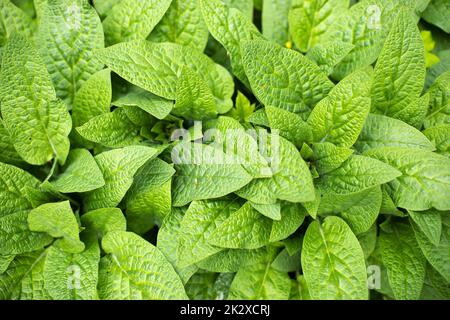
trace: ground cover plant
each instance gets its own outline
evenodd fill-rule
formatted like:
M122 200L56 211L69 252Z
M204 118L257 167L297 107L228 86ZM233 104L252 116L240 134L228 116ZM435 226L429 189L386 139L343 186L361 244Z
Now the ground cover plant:
M450 2L441 0L209 0L0 0L0 299L450 299L450 25Z

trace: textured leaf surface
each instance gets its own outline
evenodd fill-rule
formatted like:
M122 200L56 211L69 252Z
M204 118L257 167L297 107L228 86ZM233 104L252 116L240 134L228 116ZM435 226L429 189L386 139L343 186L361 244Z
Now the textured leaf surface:
M434 150L434 148L430 141L418 130L400 120L381 115L370 114L367 119L358 140L355 144L355 146L360 152L364 152L370 149L374 149L380 147L396 147L415 148L432 151Z
M410 124L414 125L422 118L422 113L417 102L422 91L425 79L424 45L416 24L409 11L401 11L394 23L378 59L374 73L374 78L372 86L372 111L402 120Z
M443 155L450 156L450 125L442 125L433 127L426 129L423 133L435 147L437 149L436 152Z
M224 221L235 211L241 208L237 202L224 200L216 201L196 201L192 202L185 214L181 223L180 235L178 252L179 256L179 263L180 267L191 265L208 257L222 250L221 248L215 247L208 243L208 238L216 229Z
M111 148L117 147L116 148L139 144L141 138L139 135L140 127L134 124L127 116L125 110L119 108L110 113L106 113L95 117L90 120L82 126L76 128L77 132L85 139Z
M79 229L77 221L70 206L69 200L64 202L56 203L48 203L40 206L32 210L29 214L27 219L30 230L37 232L44 232L55 238L61 238L57 245L65 251L73 253L78 253L84 250L85 246L79 239Z
M182 155L184 151L190 157L181 160L175 167L176 172L174 176L173 185L173 204L176 206L182 206L194 200L201 200L221 197L238 190L250 182L252 178L240 164L234 162L225 154L221 150L205 145L193 144L184 144L182 149L178 149ZM219 159L220 161L215 163L214 159Z
M57 99L49 75L42 60L34 47L26 38L17 35L12 37L8 43L2 51L2 60L0 94L2 116L6 127L10 134L16 150L23 159L31 164L42 165L54 157L63 163L68 155L70 143L67 137L71 129L71 120L65 104Z
M172 166L157 158L147 163L139 170L135 176L133 184L127 193L125 200L127 211L127 219L129 228L135 232L139 233L143 233L153 226L154 223L160 225L164 219L171 211L171 178L175 172Z
M305 162L301 157L298 151L293 144L283 138L280 138L278 147L275 147L271 167L272 165L273 176L269 178L255 179L246 186L237 192L238 195L250 201L263 204L271 204L275 203L277 199L295 202L306 202L314 200L314 188L312 182L312 178Z
M103 64L96 59L94 55L95 50L103 48L104 44L104 37L100 19L94 10L86 0L48 0L44 8L39 21L39 30L36 37L36 43L48 69L55 87L57 96L66 102L71 109L76 92L89 77L103 68Z
M277 107L293 112L300 113L308 112L312 107L329 93L333 86L324 73L312 62L304 57L299 53L292 50L286 49L270 42L258 40L244 42L242 45L243 64L252 89L257 98L265 105Z
M403 224L396 224L392 226L392 233L382 232L379 239L380 243L382 260L387 269L389 281L396 299L418 299L422 288L425 275L426 260L418 246L413 231L410 226Z
M153 148L141 146L132 146L105 152L96 156L95 160L103 174L105 182L105 186L85 194L84 199L84 203L86 210L90 210L116 206L122 199L132 184L134 175L140 167L157 154L157 150Z
M290 281L287 273L281 272L275 269L271 265L276 255L272 250L268 249L268 252L253 264L248 266L243 266L236 275L230 287L229 300L248 300L252 299L261 300L286 300L288 297L290 285Z
M448 195L450 191L450 159L446 157L431 152L414 149L407 149L391 147L369 150L366 155L380 160L401 171L402 175L388 184L388 192L397 206L403 208L411 210L426 210L434 207L439 210L450 210L450 203Z
M305 279L308 286L310 295L314 299L367 299L368 295L366 270L364 260L364 255L356 237L346 223L341 219L337 217L327 217L322 225L317 222L312 222L308 228L303 242L302 255L301 259Z
M247 76L244 67L245 62L242 61L241 46L242 41L257 39L262 37L258 30L246 16L240 10L233 8L229 8L219 0L199 0L201 5L202 14L205 21L212 36L224 46L231 58L233 73L239 80L246 84L248 84Z
M203 51L208 40L208 29L203 19L200 7L200 0L172 0L170 7L163 18L153 31L149 37L149 40L157 42L171 42L193 47Z
M349 0L333 0L329 1L325 0L303 0L301 1L294 1L292 8L289 13L289 20L290 32L294 42L302 52L306 52L320 42L329 27L337 18L339 16L345 12L349 5Z
M112 7L103 23L103 27L105 32L106 43L110 45L115 43L146 38L162 18L169 7L171 2L170 0L144 0L140 1L128 0L124 0Z
M180 279L171 265L157 248L133 233L116 231L108 233L102 240L102 247L108 255L101 259L99 274L99 294L100 298L108 300L127 299L131 300L136 299L160 299L185 299L187 298L184 288Z
M351 147L358 138L370 109L370 101L369 94L371 79L371 69L363 69L352 74L345 78L335 87L331 91L328 97L319 102L312 112L308 119L308 123L312 128L315 142L330 142L340 147Z
M69 154L67 161L63 169L62 168L63 173L57 177L57 179L51 182L54 188L58 191L63 193L84 192L90 191L104 186L105 182L102 173L99 168L93 157L87 149L73 149Z
M338 194L348 194L364 190L374 186L389 182L402 175L401 172L394 168L380 161L367 157L356 155L354 155L344 162L341 167L324 175L321 179L321 187L328 192Z

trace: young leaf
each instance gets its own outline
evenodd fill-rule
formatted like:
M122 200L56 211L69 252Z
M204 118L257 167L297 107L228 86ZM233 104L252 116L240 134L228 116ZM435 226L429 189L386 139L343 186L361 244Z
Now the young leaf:
M157 155L157 150L153 148L142 146L131 146L120 149L104 152L96 156L95 160L103 174L105 185L98 189L89 192L84 195L84 204L86 210L90 210L117 206L133 183L133 177L137 170L149 160Z
M102 187L105 183L102 173L99 168L92 155L85 149L72 149L68 157L66 164L62 170L62 174L58 176L55 180L51 182L54 188L58 191L62 193L85 192L93 190Z
M83 242L80 241L79 236L79 229L77 221L70 206L69 200L64 202L56 203L47 203L36 208L31 211L28 216L28 223L30 230L37 232L44 232L55 238L61 238L57 245L66 252L75 253L79 253L83 251L85 247Z

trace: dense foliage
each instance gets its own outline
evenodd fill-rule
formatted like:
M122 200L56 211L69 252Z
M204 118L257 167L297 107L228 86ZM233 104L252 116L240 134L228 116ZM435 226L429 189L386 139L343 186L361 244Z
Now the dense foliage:
M439 0L0 0L0 106L0 299L450 299L450 1Z

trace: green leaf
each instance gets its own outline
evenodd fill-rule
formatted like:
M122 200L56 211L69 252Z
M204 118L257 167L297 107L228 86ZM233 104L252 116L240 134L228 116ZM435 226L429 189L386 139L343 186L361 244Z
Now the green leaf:
M262 256L266 254L266 249L267 248L263 247L258 249L253 250L239 249L226 249L219 252L197 263L198 267L202 269L207 270L213 272L237 272L241 267L253 264L256 261Z
M106 43L110 45L116 43L140 39L144 39L148 36L164 15L170 5L171 0L144 0L140 1L128 0L123 0L111 8L103 22L103 26L105 33Z
M289 33L288 18L289 10L291 6L291 0L263 0L262 21L262 26L263 36L267 39L274 42L284 46L289 40Z
M450 159L446 157L427 151L415 149L407 149L390 147L369 150L366 155L384 162L399 170L403 174L388 184L387 189L395 204L399 207L411 210L421 211L434 207L439 210L450 210L450 200L448 196L450 189Z
M424 45L417 26L410 12L405 10L401 10L392 27L377 61L374 73L374 77L372 87L372 111L376 113L383 114L403 121L414 126L421 121L422 113L417 102L423 89L426 69L425 68Z
M276 256L276 251L267 248L267 253L251 265L245 266L239 269L231 285L228 299L233 300L288 300L291 283L287 273L276 270L272 265L273 261Z
M422 14L423 19L432 24L439 27L447 33L450 33L450 8L448 2L444 0L432 0L430 4Z
M0 218L16 212L25 211L34 207L28 193L28 189L37 189L41 182L29 173L21 169L11 165L0 162L0 197L2 200L0 208Z
M161 97L172 100L176 99L178 78L182 70L185 66L191 69L201 77L207 83L213 94L219 109L233 106L231 98L234 91L234 84L231 76L226 69L219 65L214 63L211 59L196 49L191 48L172 43L151 43L147 41L133 41L115 45L100 52L100 59L114 71L123 78L132 83Z
M2 152L0 155L0 162L16 165L23 163L22 158L18 154L14 147L14 144L9 133L2 120L0 118L0 149Z
M86 213L81 216L81 222L84 228L85 228L90 232L94 232L101 237L109 232L114 231L126 231L127 222L122 212L119 208L104 208L95 210Z
M39 28L36 38L36 44L51 76L58 97L66 102L70 109L73 103L76 92L89 77L103 68L103 64L95 58L94 51L104 47L104 37L100 19L95 11L86 0L48 0L39 19Z
M75 95L72 111L72 116L74 127L80 126L97 116L108 113L110 109L112 91L110 70L106 69L94 74L88 79L82 85Z
M281 220L281 206L279 202L277 202L273 204L261 204L250 202L251 206L263 215L273 220L277 220L277 221Z
M280 131L280 135L292 142L292 143L298 147L302 146L304 142L308 142L312 140L312 130L308 124L298 115L285 110L273 107L268 106L264 109L267 116L269 123L271 129L276 129Z
M379 214L382 202L382 192L378 186L373 188L368 189L358 192L344 195L332 194L324 194L321 199L318 211L320 215L327 215L331 214L339 216L345 221L356 235L358 235L367 231L373 226Z
M165 15L149 36L149 40L156 42L171 42L195 48L202 51L205 49L208 39L208 29L203 19L200 8L199 0L172 0L171 4Z
M380 147L396 147L415 148L432 151L435 149L430 141L418 130L402 121L382 115L369 114L361 133L354 147L359 151L362 152Z
M439 212L433 209L427 211L421 212L412 211L408 211L410 217L415 224L418 228L428 239L433 245L438 246L441 238L442 225L442 221L441 216Z
M172 212L166 216L162 225L158 232L157 241L157 248L163 253L166 258L172 265L184 284L186 284L192 275L197 272L198 268L195 264L184 268L180 268L178 262L178 257L179 241L181 234L181 223L185 209L177 208L172 208Z
M422 132L431 142L435 146L437 153L450 157L450 125L440 125L435 127L431 127Z
M71 129L71 119L63 102L57 99L48 73L42 60L33 45L24 37L15 34L8 42L2 51L2 64L0 80L0 89L1 111L5 126L10 134L16 150L23 159L32 165L43 165L55 157L60 163L64 163L69 151L70 143L67 137Z
M302 113L309 112L312 107L329 93L333 86L324 73L312 62L299 53L266 41L255 40L253 41L246 41L242 43L243 64L252 89L254 93L260 102L267 106L273 106L297 113Z
M157 155L158 150L153 148L142 146L132 146L104 152L94 158L103 174L105 185L99 189L89 192L84 195L84 202L85 210L90 210L117 206L133 183L133 177L139 168L145 164L149 160Z
M319 184L322 190L328 193L339 194L348 194L358 192L393 180L401 175L401 172L394 168L380 161L364 156L354 155L344 162L341 167L322 176Z
M53 241L53 239L49 235L30 231L27 223L28 211L18 212L7 215L0 218L0 255L20 254L30 252L41 249Z
M139 144L141 138L139 135L140 127L136 125L128 118L124 109L119 108L111 112L100 115L93 118L81 126L76 128L76 130L84 139L103 145L107 147L116 148Z
M208 242L213 245L225 248L256 249L268 244L272 225L272 220L263 216L257 211L248 202L238 210L234 212L222 223L213 231L209 235L207 239Z
M79 253L83 251L85 247L83 242L80 241L79 236L79 229L77 221L70 206L69 200L64 202L56 203L48 203L40 206L34 209L29 213L27 221L31 231L40 232L44 232L55 238L62 238L58 243L58 246L65 251L72 253Z
M189 120L205 120L213 118L217 115L214 97L206 82L202 78L189 68L186 67L181 70L177 85L177 96L176 103L172 112L174 115L182 117Z
M55 180L51 182L52 186L58 191L62 193L85 192L97 189L105 185L102 173L99 168L93 157L87 149L72 149L70 152L65 165L62 169L62 174L58 176Z
M3 47L5 45L12 34L17 33L21 34L25 36L31 36L32 32L31 25L32 21L28 15L23 11L15 5L9 0L2 0L0 3L0 23L2 27L0 29L0 47Z
M126 206L128 227L133 231L137 233L144 233L150 229L154 223L160 225L164 219L171 212L171 178L175 172L172 166L157 158L146 163L135 175L133 184L128 191L124 201Z
M376 224L373 224L368 231L365 232L357 235L358 240L363 250L366 261L371 255L374 251L377 243L377 231L378 229Z
M353 44L340 41L330 41L325 43L316 45L308 51L306 57L310 59L316 63L322 71L328 75L332 73L335 66L339 63L353 50L354 46Z
M168 100L157 96L136 86L132 86L125 94L121 95L115 100L111 103L115 106L122 107L138 107L149 114L159 119L163 119L167 117L171 111L173 107L173 101Z
M292 8L289 13L289 22L290 32L294 42L299 49L303 52L306 52L317 44L322 42L325 33L330 26L340 15L344 14L349 5L349 0L333 0L329 1L325 0L302 0L300 1L294 1Z
M413 231L409 225L400 223L390 225L393 231L389 233L381 231L379 239L381 248L381 254L382 260L387 269L388 275L389 283L392 288L395 298L401 300L409 300L418 299L423 285L425 274L426 260L418 246Z
M341 14L337 18L328 28L321 42L326 43L332 41L338 41L346 43L355 47L350 52L335 68L332 74L332 77L339 80L359 69L367 66L375 62L379 55L387 35L391 27L393 19L398 12L398 7L402 6L401 1L383 0L365 0L357 3Z
M74 254L63 251L54 245L48 249L43 272L45 282L44 286L50 297L55 300L97 300L98 265L100 260L100 249L95 235L91 235L87 237L86 248L83 252Z
M412 225L417 242L424 255L428 261L439 274L445 279L447 283L450 281L450 247L449 230L449 226L445 225L442 226L442 231L439 243L436 245L429 241L427 235L423 233L421 229L417 224L413 223Z
M333 88L328 96L317 104L308 119L308 123L313 130L314 140L317 142L330 142L340 147L351 147L357 139L362 129L367 116L370 110L370 99L371 69L363 69L350 75L341 81L337 86Z
M143 299L148 300L187 299L187 297L182 282L171 265L160 251L147 241L132 233L119 231L116 231L107 233L102 241L102 248L106 251L107 255L101 259L99 273L99 297L103 300L126 300Z
M238 210L240 206L237 202L225 200L217 200L215 201L195 201L191 203L182 220L180 226L180 233L178 253L179 257L178 261L181 268L194 264L222 250L221 248L213 246L208 243L208 238L216 229L224 221L234 212Z
M201 200L221 197L238 190L250 182L252 178L240 164L234 162L233 158L216 148L210 146L193 143L183 143L178 145L177 151L180 158L174 159L176 172L174 176L172 193L174 206L183 206L194 200Z
M273 153L271 166L273 172L273 176L269 178L255 179L246 186L237 192L239 196L256 203L265 204L271 204L275 203L277 199L293 202L306 202L314 200L314 188L311 175L305 162L301 157L295 146L285 139L280 137L277 142L273 141L270 147Z
M299 204L292 203L286 202L281 202L281 219L273 221L272 226L270 233L269 240L270 242L274 242L286 239L288 237L294 233L302 224L307 214L306 210Z
M248 81L246 73L244 69L245 62L242 61L241 44L243 40L251 40L261 38L262 36L252 22L247 16L237 9L233 8L228 8L221 0L199 0L204 20L208 27L209 31L214 38L223 45L231 59L233 73L239 80L248 86Z
M338 168L352 155L354 151L350 149L342 147L338 147L333 144L328 142L313 144L312 149L314 153L313 157L314 165L320 174L326 174Z
M356 237L346 223L341 219L337 217L327 217L322 225L317 220L310 224L304 238L303 244L301 261L305 279L312 299L349 299L353 300L368 299L367 278L363 252Z
M424 126L427 128L443 124L450 124L450 70L441 75L436 79L434 84L429 88L428 93L430 96L429 111L424 123Z

